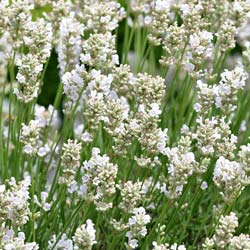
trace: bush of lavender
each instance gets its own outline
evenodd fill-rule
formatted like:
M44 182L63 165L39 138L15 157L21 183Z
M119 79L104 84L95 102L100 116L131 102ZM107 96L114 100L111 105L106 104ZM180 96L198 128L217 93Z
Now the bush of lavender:
M0 0L0 250L165 250L250 250L250 209L249 205L250 163L250 28L250 1L245 0L66 0ZM58 85L53 81L55 75L60 80ZM41 99L50 105L42 105ZM50 66L52 61L57 62L55 66ZM55 95L50 91L56 87Z

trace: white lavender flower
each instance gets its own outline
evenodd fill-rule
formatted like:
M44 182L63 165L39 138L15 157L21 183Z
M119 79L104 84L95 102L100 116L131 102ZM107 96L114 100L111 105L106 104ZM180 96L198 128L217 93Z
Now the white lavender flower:
M128 227L129 225L129 230L126 234L126 236L128 239L128 244L127 249L134 249L138 247L138 240L145 237L147 233L147 230L146 225L150 222L151 218L146 212L144 208L142 208L144 207L134 208L133 213L134 214L130 219L129 217Z
M31 179L28 175L25 179L17 183L14 177L13 177L8 181L8 185L1 185L0 192L0 203L1 207L0 216L0 222L2 223L7 219L9 219L12 223L12 225L18 226L18 227L23 225L26 224L29 219L30 212L29 205L29 198L30 200L29 192L29 188L31 183Z
M66 234L63 234L60 240L56 243L56 235L53 235L49 242L48 243L48 249L51 250L52 248L56 250L73 250L73 242L72 240L67 238Z
M6 250L16 249L27 250L38 250L39 248L38 244L34 243L36 242L29 243L25 243L26 238L24 233L19 231L16 237L14 230L9 230L5 232L5 234L1 237L0 235L0 248ZM1 228L0 230L1 232Z
M50 127L59 128L60 122L58 111L54 109L55 108L51 105L49 105L47 109L43 106L37 105L35 107L35 120L39 123L41 127L45 127L50 126Z
M214 87L215 105L223 111L226 112L231 112L235 110L236 108L237 94L238 90L243 89L245 85L248 76L242 67L236 67L233 71L225 70L221 75L221 79L218 85Z
M116 51L115 44L115 35L113 35L109 32L103 34L99 33L95 34L90 34L90 36L87 40L83 41L83 51L81 55L81 61L82 63L91 67L100 68L100 69L105 68L111 68L119 63L119 59Z
M241 166L239 162L234 161L230 161L221 156L217 161L215 167L213 175L213 180L216 186L221 190L221 194L224 200L228 202L237 197L244 188L246 183L247 183L247 178L245 173Z
M52 46L52 40L53 36L52 31L52 27L51 23L46 22L43 18L41 18L35 21L31 21L25 26L24 35L23 39L25 44L29 48L29 52L33 55L37 55L39 61L43 64L44 64L49 57L51 52Z
M58 56L60 71L61 77L65 72L69 72L74 69L77 64L79 64L80 55L81 51L81 36L83 36L84 26L76 20L75 15L72 11L68 17L66 17L62 18L60 25L60 33L58 46L57 48Z
M21 134L21 138L20 136L21 141L24 145L24 149L23 149L25 153L31 156L35 156L39 151L39 150L43 145L43 144L40 138L41 125L39 121L37 120L31 120L28 125L22 124Z
M86 249L87 250L91 250L93 245L94 245L97 243L96 238L96 230L95 230L93 222L89 219L88 219L85 224L78 227L73 237L74 247L73 249L76 250Z
M122 186L119 185L119 189L121 189L121 194L122 200L119 205L120 208L126 212L132 212L137 205L141 200L143 195L142 186L142 182L138 181L134 183L132 181L128 181Z
M14 93L17 97L18 100L25 103L28 103L32 101L37 97L38 97L40 84L39 77L43 69L43 65L39 59L38 55L29 53L27 55L23 55L23 57L16 62L16 63L18 67L18 73L16 77L16 78L19 84L19 87L14 89Z
M238 219L235 213L231 212L229 215L220 217L218 225L216 226L215 233L211 239L207 238L206 239L204 245L203 243L203 248L207 250L207 249L211 249L211 247L216 247L216 249L225 249L230 243L231 238L232 238L235 231L238 226Z
M81 143L79 143L75 140L68 139L67 143L64 143L62 150L61 163L63 167L63 171L62 175L59 180L59 183L67 185L68 187L72 185L74 182L74 178L77 171L80 166L80 155L82 147Z
M96 33L104 33L108 31L112 31L118 27L118 22L122 20L125 16L126 14L124 8L116 1L96 1L98 2L94 2L90 5L86 4L85 7L82 12L79 12L78 14L85 25L87 30L93 31ZM78 6L81 7L83 6Z
M34 198L34 202L46 212L48 212L51 208L51 203L46 202L46 201L48 197L48 193L46 192L41 192L40 197L40 202L37 196L35 194Z
M115 181L117 174L118 170L118 166L114 164L110 163L110 158L106 155L100 156L100 148L92 148L92 155L90 160L83 163L82 171L83 173L81 189L85 198L94 201L95 205L97 206L97 210L104 211L112 207L112 202L107 200L115 193Z
M192 175L195 171L197 164L194 153L191 150L191 141L189 137L183 135L180 139L179 144L175 147L165 149L165 153L169 159L168 174L169 174L168 181L168 186L164 185L162 188L162 192L171 199L175 199L182 194L183 188L185 184L187 184L188 177Z

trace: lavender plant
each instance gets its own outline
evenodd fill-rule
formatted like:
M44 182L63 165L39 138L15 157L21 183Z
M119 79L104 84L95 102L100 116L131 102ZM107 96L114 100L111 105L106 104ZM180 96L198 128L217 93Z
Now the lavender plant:
M249 79L250 67L250 1L246 0L76 0L0 0L0 250L115 250L119 249L166 250L250 250L250 213L249 202L250 168L250 83ZM53 80L46 84L46 78L56 74L60 82L57 86ZM51 86L56 86L56 92L51 100L49 96ZM49 105L41 105L40 96L46 97ZM57 64L54 68L48 66L55 56Z

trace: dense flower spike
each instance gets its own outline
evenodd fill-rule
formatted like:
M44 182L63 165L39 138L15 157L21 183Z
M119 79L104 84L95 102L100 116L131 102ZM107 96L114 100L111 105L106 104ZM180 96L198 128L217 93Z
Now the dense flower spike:
M50 23L46 23L45 19L39 19L35 22L28 20L24 27L22 32L23 36L24 45L30 49L27 55L23 55L21 59L18 59L16 63L19 69L16 78L20 85L19 88L14 89L14 92L17 96L18 100L22 102L27 103L31 102L34 98L38 97L40 84L40 80L39 78L43 69L43 65L47 60L50 55L51 51L52 35L52 28Z
M120 204L119 205L120 208L125 211L132 212L138 203L141 201L143 193L142 188L142 183L138 181L134 183L130 181L126 181L128 182L124 183L123 187L119 187L121 190L121 194L122 200Z
M30 214L29 203L30 196L29 195L29 188L31 183L31 179L28 175L25 179L17 183L15 179L15 178L12 177L5 186L4 184L0 186L0 202L1 206L0 219L0 223L2 223L6 220L10 220L12 222L13 226L17 226L18 227L26 223L27 223Z
M7 32L3 32L5 33L1 36L0 37L0 52L1 56L0 63L0 85L1 87L4 83L6 79L7 72L7 68L8 62L12 48L12 44L10 42L11 38L9 33Z
M82 168L83 173L82 182L82 186L80 187L83 193L83 196L87 199L93 200L96 205L98 210L103 211L108 210L106 209L112 208L112 202L108 202L110 196L115 193L115 179L117 175L118 169L117 165L110 163L110 158L106 155L100 156L100 149L96 148L92 148L92 155L90 161L85 161Z
M71 12L69 16L67 17L62 18L60 25L60 33L58 45L57 49L58 53L58 57L60 69L60 74L62 75L66 72L73 70L75 66L79 63L79 55L81 51L81 37L83 34L84 26L76 20L75 15L75 13Z
M216 165L214 170L213 179L214 181L217 186L222 189L221 193L223 197L226 201L229 201L238 196L244 187L249 181L247 178L246 174L239 163L234 161L229 161L222 156L217 160Z
M85 222L87 223L83 225L78 228L77 229L73 237L74 246L73 250L78 250L82 249L91 250L93 245L97 243L96 240L96 230L95 230L93 222L89 219Z
M40 123L36 120L31 120L28 125L23 124L22 126L21 139L24 145L24 152L29 155L33 156L37 154L39 151L41 144L40 138L39 138L41 127Z
M80 166L80 154L82 147L81 143L79 143L75 140L70 140L70 139L63 145L62 150L61 163L63 167L63 174L59 181L59 182L67 185L68 186L72 185L74 181L74 177L77 171Z
M76 65L75 69L74 69L70 72L66 72L62 77L63 89L65 94L67 98L67 104L65 104L66 108L67 109L71 110L80 98L83 91L84 84L84 80L82 78L83 72L85 72L85 68L84 65L78 66L80 65Z
M30 21L25 28L24 33L24 37L23 37L25 44L29 48L29 52L33 55L37 55L39 61L43 64L44 64L50 55L51 49L52 37L53 39L52 31L52 27L51 23L47 23L44 19L41 18L34 22Z
M161 102L165 92L164 83L164 79L158 76L154 77L145 73L144 74L140 73L137 78L133 89L135 92L134 94L137 98L137 102L140 104L144 104L148 105L152 103L157 103L159 106Z
M212 238L210 240L208 237L203 245L203 248L207 250L216 248L217 249L226 249L224 248L233 249L249 249L250 245L250 242L249 235L241 234L238 236L233 236L238 226L238 220L237 215L233 212L226 216L221 216L221 217L217 226L216 227L215 232Z
M103 68L111 68L119 63L119 59L115 48L115 36L110 33L111 32L107 32L103 34L102 33L94 34L90 34L90 36L87 40L83 41L83 52L81 55L81 59L82 63L87 65L91 67L94 67L102 69Z
M225 112L231 112L235 110L236 106L235 107L235 103L237 100L237 94L238 90L243 89L245 85L246 80L248 76L244 70L244 69L240 67L236 67L235 69L231 71L225 70L221 75L221 80L217 86L215 86L214 91L216 108L217 107L221 109Z
M167 188L165 183L162 190L170 199L174 199L181 195L183 190L184 185L187 184L188 177L194 173L195 167L198 164L195 160L195 156L191 150L191 139L187 136L183 135L180 139L179 144L175 147L166 149L165 152L169 159L168 173L169 175L168 180L168 184Z
M160 0L155 0L154 2L153 0L151 4L152 8L152 13L150 17L148 17L149 21L151 18L151 21L149 27L149 34L148 38L150 43L154 45L160 45L166 32L169 25L171 16L170 9L172 1Z
M38 97L38 93L40 85L39 77L43 69L43 65L39 60L37 56L30 53L26 55L25 55L20 59L16 62L19 69L18 73L16 78L20 85L19 89L14 89L14 93L16 94L18 100L25 103L28 103L34 100L34 98Z
M83 22L85 25L87 30L94 31L94 33L101 33L111 31L117 28L118 26L118 22L122 20L125 16L126 14L124 9L118 2L114 1L97 1L90 5L85 5L83 11L79 13L78 13L80 18Z
M11 249L30 250L38 250L39 248L39 247L35 242L29 243L25 243L25 234L22 232L18 232L18 234L19 235L15 236L15 232L13 230L9 230L5 232L5 234L1 237L0 235L0 245L1 249L7 249L5 250ZM0 234L2 233L1 230L3 228L0 228Z
M150 222L151 218L146 212L144 208L142 208L144 207L134 208L133 213L134 215L130 218L129 219L128 225L130 230L126 233L126 237L128 238L128 244L127 249L134 249L138 247L138 239L146 237L147 231L146 225Z

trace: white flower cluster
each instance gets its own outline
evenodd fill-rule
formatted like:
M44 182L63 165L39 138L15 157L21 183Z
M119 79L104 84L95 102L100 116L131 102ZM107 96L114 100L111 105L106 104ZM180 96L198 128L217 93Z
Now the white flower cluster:
M189 43L189 47L187 53L186 58L188 61L185 67L186 67L188 71L192 71L199 65L208 59L211 59L213 51L213 45L212 43L213 35L211 32L205 31L198 31L197 33L193 34L190 35Z
M246 234L234 235L238 226L238 217L230 210L234 207L241 211L239 221L246 217L238 231L247 230L249 224L246 194L243 190L250 184L250 144L246 142L249 132L248 72L250 68L250 37L247 33L250 14L250 1L238 0L122 0L0 0L0 197L0 250L38 250L38 244L41 249L61 250L122 249L185 250L181 242L194 244L205 250L235 250L250 249L250 236ZM218 194L222 195L217 206L220 215L215 225L209 225L209 213ZM59 74L59 86L54 100L45 97L54 95L54 88L46 84L54 72L57 80L57 70ZM50 105L46 108L35 103L53 103L59 110ZM32 178L23 173L32 171ZM147 232L151 225L153 231ZM186 246L193 249L197 246Z
M240 192L244 189L245 185L249 184L249 180L246 175L245 171L242 168L241 164L235 161L230 161L221 156L217 161L215 167L213 175L213 180L215 184L218 188L222 190L221 193L225 201L229 201L239 196Z
M177 22L174 22L174 24L168 27L166 31L166 35L163 40L163 48L165 53L161 57L161 58L159 62L164 66L177 65L182 63L183 57L185 50L186 45L188 42L186 37L184 25L178 26Z
M209 86L209 85L205 83L200 80L198 80L196 84L197 86L198 91L197 96L197 101L194 105L194 110L202 115L209 111L212 106L214 102L214 93L213 86Z
M115 92L121 96L123 96L127 98L128 99L132 99L133 96L131 94L133 89L134 83L135 85L136 78L132 72L131 73L131 68L129 65L125 64L120 64L119 66L115 67L112 68L113 81L112 82L112 87Z
M130 26L139 27L137 26L141 27L149 25L152 21L151 13L152 9L151 5L152 1L148 0L133 0L131 1L127 1L129 5L132 16L128 18L128 23Z
M106 155L100 156L100 148L92 148L92 155L90 160L83 163L82 171L83 173L82 181L80 189L83 193L83 196L87 199L93 200L96 206L97 206L97 210L102 211L112 208L112 202L108 201L110 196L111 196L116 192L115 185L115 180L117 176L118 166L110 163L110 158Z
M79 63L79 56L81 52L81 36L83 36L84 26L79 22L77 20L74 12L71 12L69 16L65 17L62 18L60 25L60 35L58 44L57 48L60 71L61 76L66 72L73 70L75 66Z
M16 63L18 67L18 73L16 77L17 80L19 84L19 88L15 88L14 90L14 94L16 95L18 100L25 103L28 103L35 99L38 95L40 85L39 76L43 69L43 65L39 60L39 59L32 54L27 54L17 61Z
M29 198L30 200L29 192L29 188L31 183L31 179L28 175L25 179L17 183L16 182L15 178L13 177L9 180L7 185L0 185L0 204L1 208L0 215L0 223L2 223L6 220L10 220L11 221L13 226L17 226L18 227L25 224L29 219L30 212L29 205Z
M138 181L134 183L132 181L128 181L121 187L120 185L119 188L121 190L121 194L122 200L119 205L119 206L122 210L130 213L136 208L138 204L141 200L143 195L142 184L142 182Z
M202 155L207 156L214 154L218 154L218 156L222 155L229 158L234 158L234 151L236 148L236 144L238 140L237 136L233 135L230 128L230 122L226 122L224 117L221 118L217 117L212 117L211 119L207 118L204 119L203 117L199 116L196 121L198 125L195 132L193 133L192 137L196 139L197 143L196 145L198 149Z
M157 103L159 106L165 93L165 89L164 80L162 77L158 76L155 77L150 75L146 73L139 73L136 79L133 90L136 97L139 104L143 104L148 105L148 104Z
M30 21L25 27L24 33L24 37L23 37L25 45L29 47L29 54L30 52L33 56L37 56L38 59L43 65L49 57L51 52L53 35L52 32L52 27L51 23L46 22L43 18L41 18L35 21Z
M88 122L90 130L96 130L99 124L98 123L99 121L112 122L108 120L109 105L110 106L112 102L112 97L111 86L113 78L112 74L107 74L109 75L102 74L100 70L93 69L89 73L87 77L88 82L86 90L84 99L85 107L84 114L85 118ZM111 115L115 118L117 116ZM114 100L117 97L113 97ZM114 112L113 108L111 112Z
M128 20L128 25L135 27L144 27L148 28L149 33L148 38L151 44L156 45L160 45L162 39L165 35L167 27L171 22L174 16L174 10L172 10L172 6L173 6L175 1L169 0L151 0L153 1L145 0L133 0L131 1L127 1L129 5L130 9L130 16Z
M229 20L227 20L221 25L220 29L217 34L217 39L221 52L224 52L235 47L235 40L236 28L233 21Z
M134 208L133 213L134 214L130 219L129 217L128 227L129 225L129 230L126 234L126 236L128 239L128 244L127 249L134 249L138 247L138 239L146 237L147 231L146 225L150 222L151 218L146 212L144 208L142 208L144 207Z
M93 245L94 245L97 243L96 238L96 230L95 230L93 222L89 219L86 222L86 224L82 225L76 229L76 231L73 237L74 247L73 249L76 250L86 249L87 250L91 250Z
M50 250L54 247L55 250L73 250L73 241L67 238L68 237L64 234L63 234L60 240L56 243L56 237L54 234L48 243L48 249Z
M150 23L149 28L148 26L149 32L148 39L151 44L156 45L160 45L162 42L171 20L172 13L171 12L171 6L173 2L174 1L164 0L155 0L151 2L151 15L144 19L148 20L146 22L146 23Z
M183 188L186 183L187 185L188 177L190 176L195 172L197 163L195 159L195 155L191 150L191 141L189 136L182 135L177 146L172 148L166 148L165 153L169 160L168 173L169 175L167 179L168 184L167 186L165 182L161 188L161 191L170 199L175 199L182 194Z
M31 180L30 176L26 176L23 180L17 183L14 177L7 181L7 184L0 185L0 208L1 206L0 215L0 249L7 250L17 249L24 250L38 250L38 244L35 242L25 243L26 238L24 233L20 231L20 227L27 223L29 219L31 212L29 208L29 202L30 198L29 193L29 189L31 184Z
M115 47L115 36L114 34L113 36L111 32L108 32L104 33L90 34L90 36L87 40L83 41L82 47L83 51L81 55L81 59L82 63L91 67L100 68L100 69L113 67L115 65L119 64L119 60Z
M70 186L75 182L74 179L75 175L77 171L80 167L80 155L82 147L82 143L79 143L75 140L68 139L67 143L64 143L62 150L61 163L63 167L62 175L59 180L59 183L64 184L65 184L69 187Z
M235 37L240 31L240 27L248 18L249 4L244 1L234 1L236 2L223 1L223 6L217 4L216 1L210 1L209 4L205 1L184 1L176 2L178 1L169 1L163 6L159 4L161 12L165 18L156 17L158 29L151 33L156 33L161 29L161 34L160 38L154 40L156 45L162 45L166 55L163 55L160 61L163 65L182 65L193 77L211 76L212 72L208 72L207 69L202 69L202 65L205 61L215 59L212 57L223 53L235 47ZM147 13L151 12L150 4L144 2L144 6L147 6ZM156 27L154 22L151 23L152 18L149 19L150 27ZM149 41L153 40L150 35ZM169 10L164 11L164 7ZM208 64L208 68L212 69ZM176 19L181 21L176 22ZM160 3L165 1L159 1ZM153 14L153 20L155 19Z
M164 79L160 77L155 77L146 73L140 73L135 79L132 86L132 91L133 95L136 99L136 103L137 111L132 116L128 116L115 131L117 131L120 138L115 142L118 144L123 141L131 141L131 138L137 139L143 151L139 157L135 155L134 159L137 161L138 165L143 167L154 166L159 162L157 159L157 155L165 150L166 145L168 141L168 134L167 136L168 129L161 129L158 125L161 112L160 106L165 92ZM123 140L125 136L126 140Z
M25 30L26 25L28 25L32 18L31 16L30 9L31 11L34 7L34 6L31 1L27 0L16 0L11 4L7 1L1 1L2 13L1 20L0 22L5 30L8 31L11 36L11 39L13 43L13 48L17 49L20 48L23 43L24 30Z
M5 33L1 36L0 37L0 85L1 87L3 83L4 85L5 79L6 81L7 69L8 61L11 54L12 46L11 42L9 41L11 40L10 35L8 32L3 32Z
M16 63L18 67L18 73L16 78L20 85L18 88L14 89L14 92L20 102L28 103L38 96L40 84L39 76L43 70L43 65L46 61L50 55L51 50L52 36L52 27L50 23L46 23L45 19L39 19L36 21L28 21L24 27L23 33L23 37L24 45L29 48L29 52L18 59Z
M207 238L206 239L204 244L203 245L203 249L206 250L218 249L219 250L225 249L236 250L244 249L245 250L250 249L250 239L249 235L243 234L238 235L240 236L233 236L238 226L238 220L237 215L233 212L232 211L229 215L220 217L218 225L216 227L215 232L212 238L211 239Z
M231 48L234 48L235 44L235 35L237 35L240 31L241 33L241 28L242 24L246 22L247 18L247 14L249 11L250 6L249 5L248 1L243 1L239 0L234 2L230 5L228 5L226 11L225 10L226 17L218 32L217 37L218 35L218 43L220 46L221 51L225 51Z
M250 248L250 236L245 234L240 234L239 236L235 236L232 238L231 238L230 242L229 249L231 249L242 250L240 249L249 250Z
M68 109L72 109L74 107L73 105L80 99L80 95L83 90L84 85L84 81L81 76L82 76L82 72L86 71L84 65L78 66L80 65L76 65L75 69L74 69L70 72L66 72L62 77L63 89L66 96L68 103L64 105L70 108Z
M115 129L120 125L127 119L128 119L129 113L128 115L129 109L129 105L127 101L124 97L118 98L112 98L112 96L109 97L111 98L108 98L105 109L105 117L103 117L103 119L105 123L104 129L106 130L109 135L114 136L116 135Z
M31 156L45 157L50 153L51 140L48 136L52 133L59 128L60 122L58 115L58 111L54 109L54 107L50 105L47 109L42 106L36 105L34 112L35 119L30 121L28 124L22 124L21 131L20 140L24 145L23 149L24 153L25 153ZM44 136L48 140L44 141ZM47 130L49 128L50 129L49 133ZM47 136L45 135L48 132Z
M60 34L60 26L62 19L69 16L72 8L72 4L70 1L58 0L48 0L50 1L51 11L49 12L43 13L44 16L46 20L51 23L53 31L53 45L58 46Z
M22 232L18 232L18 234L16 237L14 230L7 230L2 237L0 235L0 249L7 250L12 250L16 249L25 250L38 250L39 248L38 244L34 243L36 242L29 243L25 243L25 234ZM0 234L2 233L0 227Z
M81 15L80 16L81 21L82 20L86 27L86 29L92 31L96 33L101 33L114 30L118 27L118 22L122 20L126 15L124 8L116 1L95 1L97 2L93 2L93 4L89 5L85 5L83 11L77 14Z
M238 66L230 71L226 69L221 75L221 79L219 83L215 85L210 86L200 80L197 81L198 95L198 102L194 106L195 111L202 114L206 109L210 109L214 103L216 107L220 109L223 113L227 115L232 113L237 107L237 100L238 96L237 95L240 90L244 89L248 75L242 67Z
M247 145L243 145L240 147L240 151L238 153L239 158L239 162L241 163L243 169L248 176L250 172L250 144L248 143Z
M143 154L139 158L135 156L135 159L140 166L147 166L146 162L151 163L153 167L157 162L157 158L155 158L160 153L164 153L166 149L166 145L169 139L168 136L168 130L167 128L163 130L158 127L158 123L161 112L159 105L156 103L150 103L146 109L144 104L139 105L138 109L137 118L137 122L139 126L138 140L143 150ZM154 156L154 160L149 159Z
M38 155L39 157L43 157L49 152L49 148L48 144L44 144L41 138L41 135L42 123L39 122L39 120L32 120L26 125L27 124L22 124L20 140L24 144L24 148L23 149L25 153L31 156L35 156Z
M148 13L150 9L150 1L148 0L133 0L128 2L130 2L131 11L134 13Z
M59 128L60 122L58 111L51 105L49 105L47 109L43 106L37 105L35 105L34 116L35 116L35 120L38 121L42 128L50 126L48 127L52 128Z
M9 2L5 0L6 1L1 1L2 7L0 11L1 16L0 21L0 32L1 36L2 36L4 29L5 28L6 28L7 23L5 19L3 18L7 11L7 7L9 3Z
M225 70L221 75L221 79L219 83L215 88L214 86L215 103L216 107L220 108L222 111L227 112L231 112L235 110L236 108L237 94L238 90L243 89L245 85L248 75L244 70L242 67L236 67L235 69L231 71Z

